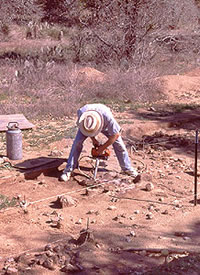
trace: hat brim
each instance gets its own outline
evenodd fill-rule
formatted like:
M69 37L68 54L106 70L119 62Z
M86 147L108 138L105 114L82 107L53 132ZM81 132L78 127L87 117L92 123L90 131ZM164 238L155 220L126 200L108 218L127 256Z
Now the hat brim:
M93 137L99 134L101 131L103 127L104 122L103 117L98 111L93 110L89 110L89 111L84 112L81 116L78 122L78 124L79 128L83 135L90 137ZM96 128L91 131L86 130L84 127L84 119L89 115L95 116L95 119L96 117L98 123L96 127Z

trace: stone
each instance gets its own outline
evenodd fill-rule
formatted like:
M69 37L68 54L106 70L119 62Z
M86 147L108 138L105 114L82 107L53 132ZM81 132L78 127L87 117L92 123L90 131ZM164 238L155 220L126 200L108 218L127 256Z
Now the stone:
M150 211L150 213L146 214L146 219L153 219L153 215Z
M176 207L179 207L180 205L178 200L174 200L173 203Z
M42 178L42 180L38 182L38 185L44 185L46 183L44 178L43 180Z
M63 227L62 221L60 220L58 220L54 225L55 228L60 229Z
M8 157L4 156L3 157L4 162L9 162L10 161Z
M46 259L42 265L44 267L49 269L50 270L55 270L55 266L53 262L53 260L48 258L49 259Z
M68 274L69 273L70 275L70 272L74 272L72 273L80 271L79 267L76 266L69 263L68 264L63 267L62 267L61 271L64 272L66 272Z
M85 214L94 214L95 212L95 210L90 210Z
M52 257L54 254L51 250L47 250L46 254L48 257Z
M184 235L183 240L191 240L191 238L187 236L185 236Z
M24 265L28 265L33 262L34 262L34 258L33 255L26 253L28 254L24 253L26 254L21 254L20 256L16 258L16 262L19 263L23 264Z
M58 196L56 202L61 208L63 208L73 206L77 204L77 200L74 199L70 196Z
M95 215L98 215L96 216L100 215L100 213L97 209L97 211L95 211Z
M135 231L131 231L129 235L133 237L136 237L136 235Z
M131 238L127 237L125 238L126 242L130 243L132 241Z
M1 156L0 158L0 164L3 164L4 162L4 160Z
M167 215L168 214L168 210L164 210L162 213L162 214Z
M135 214L139 214L141 212L139 210L135 210L134 213Z
M154 206L152 205L151 204L148 208L149 212L150 211L154 210Z
M53 248L51 244L47 244L44 249L46 251L53 251Z
M53 249L54 252L59 253L62 249L63 248L59 245L56 245Z
M119 200L117 198L113 198L112 197L111 202L117 202Z
M145 190L148 191L152 191L154 189L154 185L151 183L147 183L145 187Z
M40 254L38 255L37 256L37 261L36 261L38 265L43 265L44 263L48 258L45 254Z
M4 274L10 274L8 275L14 274L18 274L18 269L14 267L9 267L6 269L6 273Z
M50 156L59 157L63 155L64 154L60 151L56 150L52 150L49 155Z
M74 223L76 224L82 224L82 219L80 219L76 222Z
M155 108L151 106L149 109L151 111L156 112L156 109Z
M115 206L111 206L113 205L107 207L109 208L106 209L111 210L116 210L118 208Z
M118 174L116 173L118 172L110 172L109 175L110 173L110 177L115 178L116 178Z

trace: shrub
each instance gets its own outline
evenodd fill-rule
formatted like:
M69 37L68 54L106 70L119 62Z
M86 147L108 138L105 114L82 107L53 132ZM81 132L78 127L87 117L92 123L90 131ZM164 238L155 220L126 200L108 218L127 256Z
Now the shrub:
M9 33L9 26L6 24L2 24L1 27L1 31L3 35L7 36Z
M148 71L144 68L142 69L134 70L126 72L122 72L118 70L113 69L107 72L103 82L95 83L91 86L85 87L85 91L83 97L85 101L88 100L104 100L115 102L131 102L140 103L153 102L161 98L161 91L159 82L157 82L155 78L156 74L155 72Z
M9 199L7 196L0 194L0 210L5 208L12 207L16 205L17 201L15 198Z
M104 73L99 73L101 78L91 78L72 63L67 65L63 64L48 63L44 63L39 67L31 63L25 65L17 68L18 73L16 77L14 67L6 72L11 72L5 77L7 81L2 87L2 98L5 99L6 105L2 104L0 109L2 114L20 112L29 117L33 118L45 116L62 117L66 116L71 117L81 105L90 102L100 102L108 104L120 104L125 102L138 103L152 102L161 97L159 87L155 79L155 74L149 72L144 68L139 70L133 69L127 72L122 72L119 70L113 69ZM92 77L98 75L98 71L91 68L86 68Z
M58 28L54 27L46 30L46 35L55 40L60 40L61 38L61 30Z

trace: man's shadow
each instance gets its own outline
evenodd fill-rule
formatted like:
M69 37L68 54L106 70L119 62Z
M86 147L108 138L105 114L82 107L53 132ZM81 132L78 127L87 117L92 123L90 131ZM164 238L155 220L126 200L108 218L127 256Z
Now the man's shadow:
M13 166L16 169L21 173L23 173L26 180L36 179L38 177L42 174L46 176L51 177L60 178L60 174L61 175L63 170L59 170L60 166L65 163L66 166L68 160L67 158L47 157L37 157L39 158L28 159L18 163ZM79 167L80 171L76 170L75 175L84 175L81 173L84 173L93 172L94 168L95 167L87 167L87 165L80 165ZM102 162L100 162L98 169L99 173L101 171L103 172L108 171L106 168L107 165Z

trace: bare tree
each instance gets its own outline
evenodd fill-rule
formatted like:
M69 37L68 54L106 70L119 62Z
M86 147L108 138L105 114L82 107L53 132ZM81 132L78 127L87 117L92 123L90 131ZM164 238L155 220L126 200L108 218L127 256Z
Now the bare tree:
M10 1L5 0L1 0L0 3L0 17L2 22L7 23L13 22L20 23L28 22L31 20L33 21L37 21L41 19L44 13L43 12L43 5L36 0L8 0Z
M194 0L178 0L174 1L168 0L136 0L132 1L126 0L80 0L79 3L81 3L76 10L80 28L77 37L81 43L76 43L76 46L81 48L75 51L81 56L81 53L87 45L96 45L96 62L110 62L110 60L114 60L120 63L122 59L134 63L141 64L146 58L148 62L156 51L156 46L153 51L153 46L149 46L150 41L149 37L153 35L167 34L172 30L187 30L192 30L198 27L198 23L199 13ZM172 51L176 48L174 43L176 39L172 38L170 46ZM74 4L78 4L75 0L72 5L72 11Z
M31 34L31 37L36 37L37 35L37 26L38 22L40 22L44 14L43 11L43 5L36 0L11 0L9 1L5 0L1 0L0 5L0 16L1 20L0 22L1 32L5 34L6 29L8 33L9 31L8 27L9 28L13 23L22 24L27 24L27 36ZM31 26L30 24L31 21Z
M25 23L31 22L29 26L34 26L35 22L42 20L48 20L52 22L60 23L65 27L75 26L76 30L75 34L72 34L72 46L74 50L76 61L87 60L92 60L98 63L110 63L114 62L119 65L124 62L141 65L144 62L149 62L156 52L157 46L170 45L169 49L172 51L177 51L177 37L172 36L168 39L169 32L174 30L185 29L191 30L197 28L199 23L199 12L195 3L200 0L177 0L175 1L167 0L72 0L0 0L0 14L1 22L5 24L10 22ZM152 42L150 37L157 38L164 43L157 44ZM170 40L169 44L165 43Z

